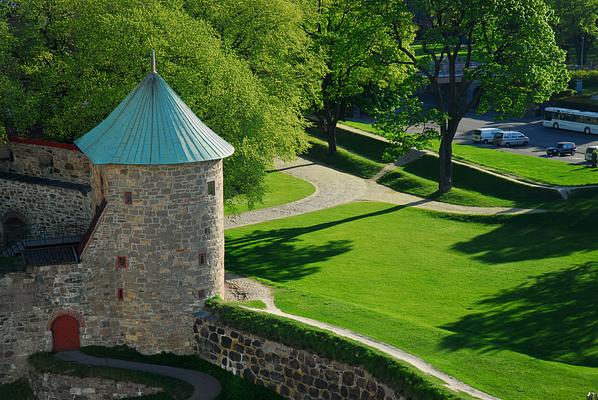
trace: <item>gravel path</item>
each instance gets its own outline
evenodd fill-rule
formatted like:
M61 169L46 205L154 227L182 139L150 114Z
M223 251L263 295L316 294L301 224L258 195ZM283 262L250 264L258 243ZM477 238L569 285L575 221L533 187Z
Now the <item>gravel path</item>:
M204 373L192 370L152 364L133 362L109 358L103 358L90 356L77 351L68 351L56 354L56 357L62 360L95 366L101 366L147 372L179 379L193 385L194 391L189 400L211 400L216 398L221 390L220 382L211 376Z
M310 182L316 187L315 193L308 197L298 201L274 207L252 211L225 218L225 229L232 228L291 216L319 210L354 201L376 201L442 212L476 215L520 214L542 212L541 210L501 207L473 207L456 205L434 201L403 193L398 192L379 184L373 179L367 180L330 168L302 158L298 159L290 163L276 163L277 170ZM394 163L386 168L391 169Z
M438 370L422 359L400 349L349 330L319 321L283 312L276 306L270 288L254 280L233 275L227 274L226 288L227 292L225 296L226 300L262 300L266 305L266 310L251 309L254 311L265 312L301 322L305 324L329 331L335 334L361 343L381 351L395 358L411 365L421 371L442 381L446 387L454 391L462 392L479 399L488 400L497 400L499 399L474 388ZM231 287L235 289L229 291Z

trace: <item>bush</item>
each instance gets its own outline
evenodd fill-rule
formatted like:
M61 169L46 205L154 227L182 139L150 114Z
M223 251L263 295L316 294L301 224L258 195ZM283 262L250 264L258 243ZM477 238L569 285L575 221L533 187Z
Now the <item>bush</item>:
M274 341L296 348L316 353L323 357L356 366L361 366L375 377L394 389L403 393L409 398L420 400L454 400L465 398L447 390L416 369L393 358L375 349L370 348L362 344L333 334L329 332L308 326L295 321L264 313L255 312L235 306L224 303L217 299L207 301L207 306L217 315L223 324Z
M577 70L570 73L573 82L576 80L581 79L584 81L584 85L591 85L593 86L598 85L598 70Z

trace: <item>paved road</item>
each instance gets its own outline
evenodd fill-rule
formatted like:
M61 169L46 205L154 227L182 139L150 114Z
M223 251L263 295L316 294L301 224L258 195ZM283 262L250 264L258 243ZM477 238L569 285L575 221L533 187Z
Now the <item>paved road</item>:
M153 364L133 362L115 359L95 357L84 354L78 351L68 351L57 353L55 357L65 361L75 362L88 365L99 366L103 366L115 368L142 371L174 378L190 383L195 390L189 400L212 400L218 397L221 390L221 386L219 381L213 377L204 373L197 371Z
M546 157L545 151L546 147L555 145L558 141L570 141L575 142L578 148L578 153L573 156L553 158L563 161L576 164L584 162L584 153L588 145L598 145L598 135L586 135L583 133L560 130L556 130L542 126L542 119L538 117L519 120L496 121L490 117L482 116L470 116L465 118L461 121L456 139L456 142L467 144L472 144L470 136L464 133L476 128L487 127L497 127L502 129L515 130L520 131L530 138L530 145L523 147L517 147L509 149L502 148L497 150L517 153L521 153L533 156ZM495 148L494 146L488 145L475 145L475 146Z

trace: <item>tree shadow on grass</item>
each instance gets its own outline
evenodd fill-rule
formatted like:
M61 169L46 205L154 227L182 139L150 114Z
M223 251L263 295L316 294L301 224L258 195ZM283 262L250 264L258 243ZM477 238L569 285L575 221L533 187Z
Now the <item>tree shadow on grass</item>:
M565 213L547 213L519 216L501 221L497 228L464 242L460 242L453 245L453 249L472 256L479 261L491 264L513 262L562 256L571 254L575 252L594 251L598 246L596 242L595 231L598 224L598 216L593 213L584 213L578 211Z
M443 340L441 347L453 351L466 348L489 352L505 348L540 359L591 367L598 367L598 306L598 262L592 261L563 270L544 274L533 278L529 282L514 288L503 291L476 304L482 311L467 315L455 322L441 327L454 333Z
M319 271L320 267L315 264L331 259L352 249L352 241L346 239L332 240L316 245L304 243L300 237L304 235L331 228L342 224L395 212L405 207L402 206L394 206L382 210L365 214L308 226L267 230L257 230L243 236L236 238L227 237L226 242L225 263L226 269L247 276L256 276L276 282L284 282L296 280Z

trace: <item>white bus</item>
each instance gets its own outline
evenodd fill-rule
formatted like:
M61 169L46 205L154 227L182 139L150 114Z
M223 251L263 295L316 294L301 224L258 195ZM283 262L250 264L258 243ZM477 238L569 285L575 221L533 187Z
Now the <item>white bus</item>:
M594 112L582 111L557 107L547 107L545 110L545 115L543 123L543 126L558 129L562 129L581 132L588 134L598 134L598 113Z

